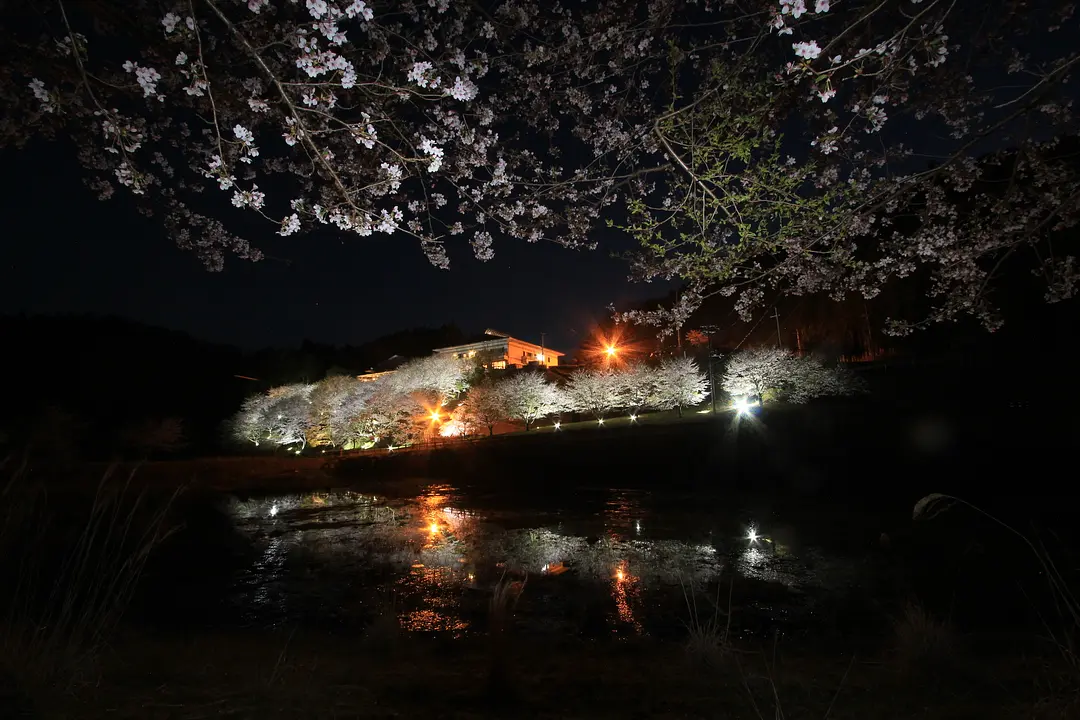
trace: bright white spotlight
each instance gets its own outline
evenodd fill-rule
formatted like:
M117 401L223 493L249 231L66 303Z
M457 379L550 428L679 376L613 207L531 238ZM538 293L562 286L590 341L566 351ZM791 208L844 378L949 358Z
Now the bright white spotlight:
M758 533L755 527L752 526L748 529L747 538L751 543L755 543L758 541L759 537Z
M741 397L736 399L733 406L738 415L749 415L755 403L751 402L747 397Z
M553 427L554 427L555 430L560 430L561 426L561 423L559 422L555 422Z
M633 414L632 413L629 417L630 421L632 422L636 422L637 420L637 415Z

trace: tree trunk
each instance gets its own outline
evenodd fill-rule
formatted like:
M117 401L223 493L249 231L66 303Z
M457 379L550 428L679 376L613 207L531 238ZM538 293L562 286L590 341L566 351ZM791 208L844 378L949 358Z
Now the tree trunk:
M493 425L488 425L489 431L489 437L492 437L493 435L493 431L494 425L492 424Z
M677 415L678 419L683 417L681 404L676 406L677 411Z

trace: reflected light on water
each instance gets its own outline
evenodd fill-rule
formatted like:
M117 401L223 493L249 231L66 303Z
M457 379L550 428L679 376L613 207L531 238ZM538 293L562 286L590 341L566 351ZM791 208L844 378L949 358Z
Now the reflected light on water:
M414 632L441 632L452 631L459 632L468 629L468 623L458 618L445 615L430 609L425 609L403 613L400 618L400 624L403 629Z
M252 610L259 611L269 611L271 616L279 619L286 612L286 598L280 587L279 582L283 574L288 550L282 537L278 537L270 541L262 555L255 563L251 570L251 574L259 583L252 598Z
M637 584L638 578L631 575L626 562L622 561L614 570L611 586L611 592L615 605L618 622L630 626L636 635L642 633L642 627L633 610L631 600L639 595Z
M712 520L690 524L658 511L650 493L612 489L575 516L573 507L556 518L476 510L458 489L433 483L416 496L392 500L349 492L289 494L233 501L228 509L238 530L248 536L253 554L239 561L229 601L248 622L275 624L321 615L347 619L350 607L376 607L391 592L401 628L425 632L465 632L474 617L485 613L493 581L504 574L518 578L538 573L535 602L526 621L561 626L581 603L599 602L606 610L607 627L620 634L652 631L654 621L670 622L656 614L667 598L682 599L681 583L707 584L716 580L727 561L738 575L799 590L830 587L850 587L848 580L857 569L810 546L773 545L774 520L769 521L769 537L755 526L711 542ZM647 539L641 529L645 523L651 524Z
M605 503L604 514L605 526L608 534L613 537L618 538L624 534L628 535L632 527L636 533L640 533L641 497L640 493L622 490L613 490L609 498Z

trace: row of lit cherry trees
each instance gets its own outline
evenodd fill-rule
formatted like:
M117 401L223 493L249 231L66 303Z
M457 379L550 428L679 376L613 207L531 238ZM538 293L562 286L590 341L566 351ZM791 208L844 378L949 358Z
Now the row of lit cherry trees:
M642 410L678 410L700 404L710 394L707 377L692 359L685 357L668 358L657 365L629 364L616 368L583 369L572 374L564 385L554 384L541 372L521 371L498 378L487 377L475 362L446 355L435 355L409 362L396 371L369 381L350 376L331 376L317 383L284 385L248 398L230 424L233 438L263 448L287 447L299 452L310 445L350 448L402 446L432 436L451 437L493 433L498 424L514 422L529 430L540 420L567 412L586 413L602 424L606 416L624 411L633 421ZM722 377L723 391L733 398L743 398L743 404L775 399L800 402L822 395L848 394L856 386L845 373L826 367L812 357L801 357L773 348L738 352L728 358Z
M705 375L690 358L667 359L657 366L631 365L618 369L579 370L562 386L553 383L541 372L520 371L500 378L487 377L474 362L445 355L436 355L411 361L392 373L368 381L350 376L331 376L317 383L284 385L248 398L230 424L233 438L260 447L287 447L299 451L312 444L345 448L404 445L432 435L457 436L494 432L495 425L510 422L522 423L527 431L539 420L564 412L585 412L600 420L619 409L634 414L644 409L680 409L703 402L708 393Z

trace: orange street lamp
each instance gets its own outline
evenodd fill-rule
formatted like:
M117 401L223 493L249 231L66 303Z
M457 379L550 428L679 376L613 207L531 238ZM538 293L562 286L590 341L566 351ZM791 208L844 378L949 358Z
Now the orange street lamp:
M617 353L618 349L613 345L608 345L606 348L606 354L610 357L614 357Z
M438 410L433 410L430 415L430 419L434 422L438 422L440 418L440 414Z

